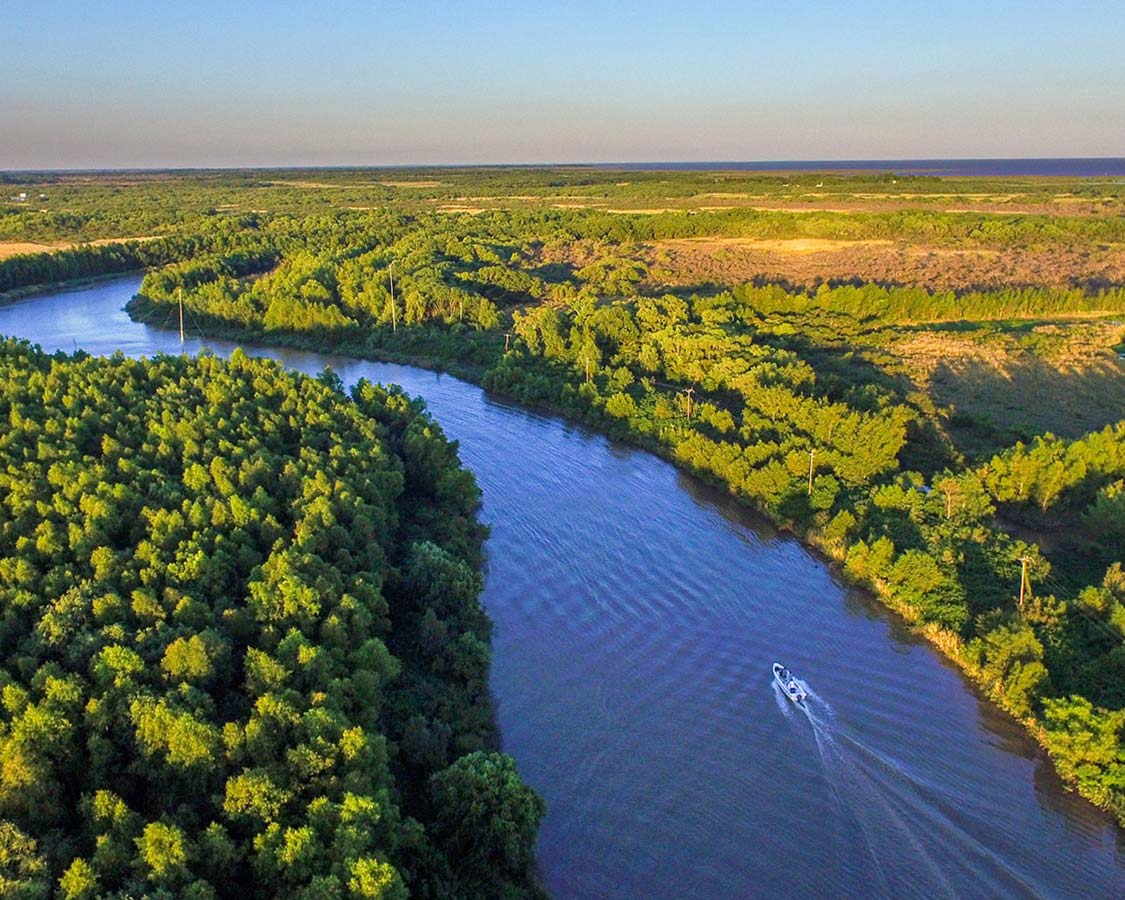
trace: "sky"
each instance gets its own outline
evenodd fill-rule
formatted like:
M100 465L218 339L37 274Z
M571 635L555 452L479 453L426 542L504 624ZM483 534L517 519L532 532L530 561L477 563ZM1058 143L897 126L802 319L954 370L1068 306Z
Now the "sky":
M1125 7L1119 2L801 2L618 2L614 0L451 2L258 2L68 2L4 0L0 56L0 169L332 165L1125 156Z

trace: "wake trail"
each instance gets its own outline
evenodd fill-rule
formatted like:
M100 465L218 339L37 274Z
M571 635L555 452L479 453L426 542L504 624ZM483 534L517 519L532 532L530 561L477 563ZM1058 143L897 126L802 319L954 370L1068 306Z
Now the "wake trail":
M893 852L901 852L901 842L874 827L891 824L895 832L906 839L938 886L951 896L957 895L947 876L920 838L918 821L925 822L925 839L959 846L964 856L977 859L974 869L991 870L993 880L1032 897L1044 895L1042 890L956 820L965 818L956 805L956 799L947 791L912 773L906 765L868 746L832 721L821 717L812 703L802 707L808 720L834 796L847 809L858 825L884 887L889 879L879 861L882 855L876 845L891 840ZM989 825L966 819L970 826L988 831ZM882 810L887 819L880 821L877 809Z
M930 887L924 891L929 896L935 896L935 889L945 896L956 899L957 893L945 872L925 847L898 808L891 804L878 788L841 750L824 724L806 706L805 711L811 725L827 773L833 776L835 793L860 827L874 865L882 869L881 859L901 856L904 841L911 848L928 875ZM888 896L900 896L908 886L902 885L895 889L888 889ZM883 880L900 882L882 870ZM880 853L880 845L894 852Z
M828 783L837 804L843 811L852 815L858 826L867 849L868 855L882 891L882 895L889 898L893 896L890 881L874 845L870 831L866 824L851 811L849 805L840 794L835 779L828 779ZM814 726L812 731L818 750L822 765L826 773L830 771L829 752L826 741L820 730ZM810 712L805 708L806 716Z
M997 852L956 821L956 810L941 801L936 801L919 792L909 779L898 781L885 772L869 768L869 763L859 761L858 765L870 780L886 792L885 799L905 816L924 819L930 827L929 836L939 838L952 845L956 845L966 858L975 858L983 868L991 869L994 877L1007 883L1010 888L1018 888L1029 897L1041 897L1048 893L1043 887L1035 884Z

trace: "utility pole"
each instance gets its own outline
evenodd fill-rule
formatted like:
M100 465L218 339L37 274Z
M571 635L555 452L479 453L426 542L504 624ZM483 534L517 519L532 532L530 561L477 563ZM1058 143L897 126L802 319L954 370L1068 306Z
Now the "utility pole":
M506 332L504 333L505 341L505 352L509 352L510 340L510 333Z
M397 320L394 295L393 268L393 260L389 264L390 288L390 293L392 320L392 331L397 333Z
M590 383L590 362L588 354L584 357L585 367L585 377L586 383Z
M183 312L182 287L177 288L179 316L179 336L180 344L183 345L185 340Z
M687 398L687 416L689 420L692 418L693 410L693 401L694 387L692 386L683 391Z
M1025 597L1025 588L1029 590L1030 586L1027 577L1027 566L1030 558L1025 555L1020 558L1022 566L1021 571L1021 575L1020 592L1018 604L1019 609L1022 611Z
M808 495L811 496L813 486L814 466L815 448L810 450L810 459L808 479Z

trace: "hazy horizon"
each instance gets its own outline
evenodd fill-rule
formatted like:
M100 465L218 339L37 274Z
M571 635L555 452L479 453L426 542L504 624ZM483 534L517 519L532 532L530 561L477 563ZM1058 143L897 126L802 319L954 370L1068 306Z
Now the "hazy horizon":
M32 167L0 168L0 174L71 174L126 172L163 173L263 171L361 171L366 169L395 171L418 170L511 168L516 169L585 168L630 171L705 171L784 172L875 171L891 165L917 165L922 174L935 165L980 164L985 168L991 163L1110 163L1113 177L1125 174L1125 156L1078 156L1028 157L949 157L877 159L711 160L707 159L685 160L662 159L646 160L586 160L539 162L510 161L356 164L309 164L299 163L255 166L238 164L206 166L162 166L158 165L42 168ZM1025 171L1013 168L1003 174L1023 175L1054 174L1049 172Z
M1070 158L1118 158L1125 152L1125 58L1117 51L1125 37L1125 19L1111 3L1027 4L1005 11L959 0L938 9L919 4L868 2L843 11L828 3L760 4L720 2L702 14L671 3L589 2L529 7L506 1L482 4L328 2L296 10L258 2L161 8L128 1L102 4L95 15L77 16L69 3L15 2L6 9L7 41L0 63L1 170L597 164L660 162Z

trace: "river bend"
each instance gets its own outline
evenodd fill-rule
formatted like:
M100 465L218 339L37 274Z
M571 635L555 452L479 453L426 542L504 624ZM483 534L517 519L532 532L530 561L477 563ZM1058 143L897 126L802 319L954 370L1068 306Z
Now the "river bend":
M1125 849L1111 819L1063 788L1039 749L1010 718L979 697L958 672L871 599L842 585L812 553L724 497L656 458L560 420L508 404L461 380L419 369L259 346L248 351L309 373L329 365L349 384L362 377L399 384L424 399L479 480L490 534L484 603L496 626L491 680L505 749L549 803L537 854L547 888L558 898L1017 897L1104 898L1125 896ZM24 300L0 309L0 331L55 349L146 355L181 350L176 334L132 322L121 308L140 284L136 277ZM778 658L803 677L812 693L808 713L793 708L771 685L770 662ZM195 336L185 348L228 354L234 345Z

